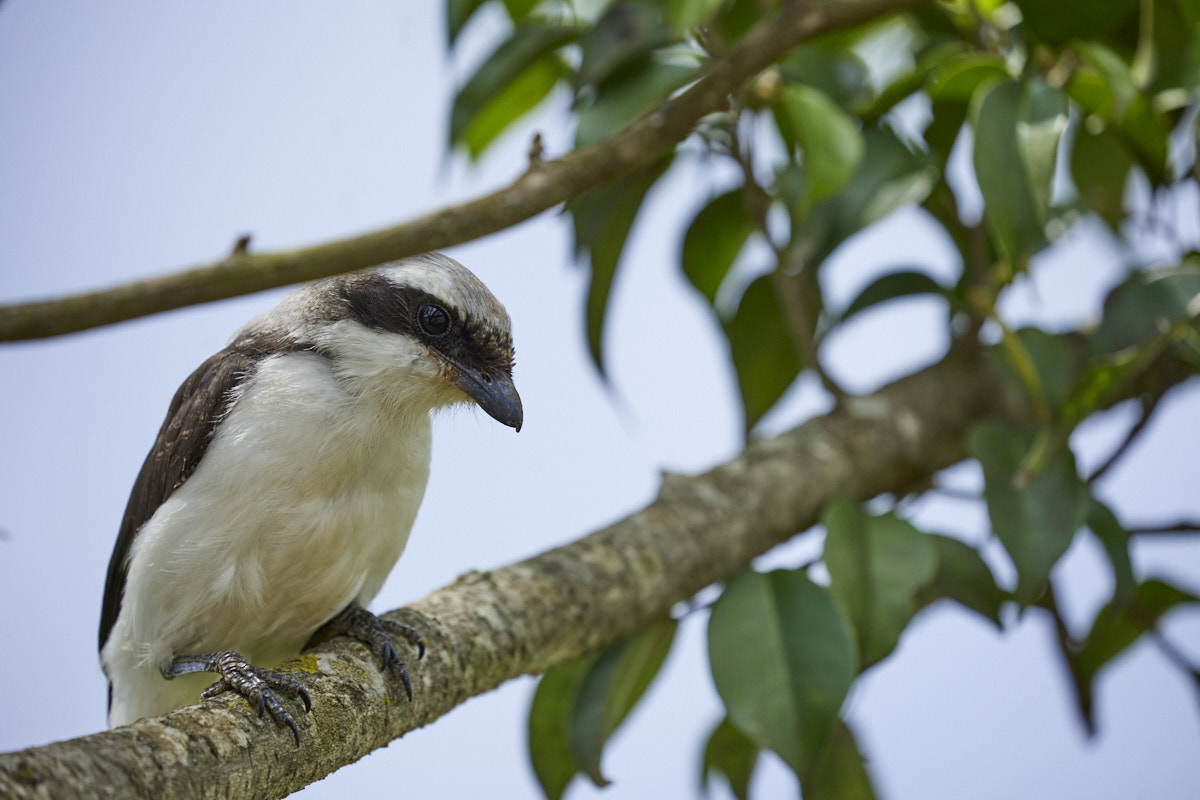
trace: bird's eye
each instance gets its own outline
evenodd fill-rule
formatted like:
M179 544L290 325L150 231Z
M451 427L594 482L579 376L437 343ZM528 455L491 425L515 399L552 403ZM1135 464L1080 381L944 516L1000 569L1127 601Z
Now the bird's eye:
M427 304L420 307L418 314L418 321L421 328L426 334L433 336L440 336L446 332L450 324L450 319L446 310L439 306L431 304Z

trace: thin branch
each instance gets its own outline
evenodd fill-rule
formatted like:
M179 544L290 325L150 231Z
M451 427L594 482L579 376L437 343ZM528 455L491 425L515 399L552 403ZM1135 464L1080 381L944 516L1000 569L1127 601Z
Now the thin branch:
M1103 464L1098 467L1085 481L1089 485L1093 484L1111 469L1129 449L1143 431L1150 421L1161 400L1161 395L1150 394L1140 398L1141 408L1139 419L1130 429L1122 442Z
M1185 520L1181 520L1177 522L1155 526L1146 525L1142 526L1133 526L1129 527L1129 533L1137 535L1166 535L1179 534L1184 535L1200 532L1200 522Z
M430 645L425 659L413 666L414 701L409 703L396 682L385 681L374 658L361 645L335 640L284 665L298 672L313 699L313 713L299 716L302 747L253 714L245 701L218 699L110 731L0 756L0 797L20 799L136 796L277 798L296 790L514 677L540 672L627 636L709 585L735 575L756 555L814 524L823 506L836 496L863 500L885 492L901 493L966 457L966 432L975 421L997 415L1015 422L1030 420L1027 403L993 361L952 353L939 363L776 438L756 441L734 460L698 477L666 476L657 500L640 512L580 540L520 563L464 577L390 617L420 629ZM1158 381L1157 391L1192 376L1190 368L1168 356L1144 377Z
M685 91L632 122L605 141L556 159L537 163L506 188L461 205L450 207L402 224L353 237L298 250L269 253L232 252L221 261L96 292L0 308L0 341L40 338L69 333L183 307L374 266L404 257L471 241L515 225L655 160L663 151L685 138L701 118L727 106L729 95L792 48L809 39L925 3L930 0L847 0L812 4L794 1L785 3L779 14L756 25L736 46L707 65L703 76Z
M1200 689L1200 669L1190 661L1186 654L1173 643L1156 627L1148 632L1151 639L1169 661L1182 671L1190 675Z
M1148 632L1150 638L1169 661L1185 675L1190 679L1198 701L1200 701L1200 668L1191 662L1187 655L1173 643L1156 627Z
M1196 692L1196 697L1200 698L1200 668L1190 661L1186 653L1181 650L1156 627L1147 632L1151 642L1157 645L1160 652L1181 672L1192 680L1192 686Z

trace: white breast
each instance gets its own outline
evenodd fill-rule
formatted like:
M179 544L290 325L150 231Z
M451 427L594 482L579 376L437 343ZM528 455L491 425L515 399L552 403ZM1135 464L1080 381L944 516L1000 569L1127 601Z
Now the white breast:
M133 545L122 611L101 657L115 691L110 723L115 725L180 704L164 694L188 693L182 702L195 698L195 685L163 681L157 670L175 656L233 649L263 667L295 654L317 628L353 600L365 605L375 596L403 549L427 482L431 433L429 412L398 414L395 405L357 394L335 378L326 359L313 353L289 353L264 360L221 425L198 469L145 524Z

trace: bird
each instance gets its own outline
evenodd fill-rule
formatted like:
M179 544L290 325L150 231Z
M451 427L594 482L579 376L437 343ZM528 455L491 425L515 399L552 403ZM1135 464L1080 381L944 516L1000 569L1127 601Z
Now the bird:
M200 365L179 387L132 489L109 564L99 627L99 659L108 681L109 725L113 728L232 690L291 732L300 745L300 732L284 700L312 703L300 682L270 668L298 654L315 634L348 634L366 643L412 696L407 668L396 647L401 638L425 653L420 632L376 617L366 609L403 551L429 476L433 411L472 402L500 423L520 431L524 409L512 378L514 359L510 316L484 284L460 263L439 253L427 253L378 267L303 284L236 332L227 346Z

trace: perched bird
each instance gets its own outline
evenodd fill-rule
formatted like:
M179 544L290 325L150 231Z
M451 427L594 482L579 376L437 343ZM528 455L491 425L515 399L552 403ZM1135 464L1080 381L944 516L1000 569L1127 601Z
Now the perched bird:
M440 254L425 254L386 266L305 284L241 329L226 348L207 360L179 388L132 490L108 569L99 633L100 660L109 682L109 724L114 727L197 701L213 672L221 677L203 695L234 689L299 737L298 729L277 694L310 703L302 685L268 668L298 653L315 632L351 634L367 643L412 693L407 671L391 639L396 635L423 649L423 642L413 629L382 621L366 610L404 548L426 486L430 460L432 410L472 400L502 424L520 430L523 406L512 380L513 350L508 313L484 285L462 265Z

